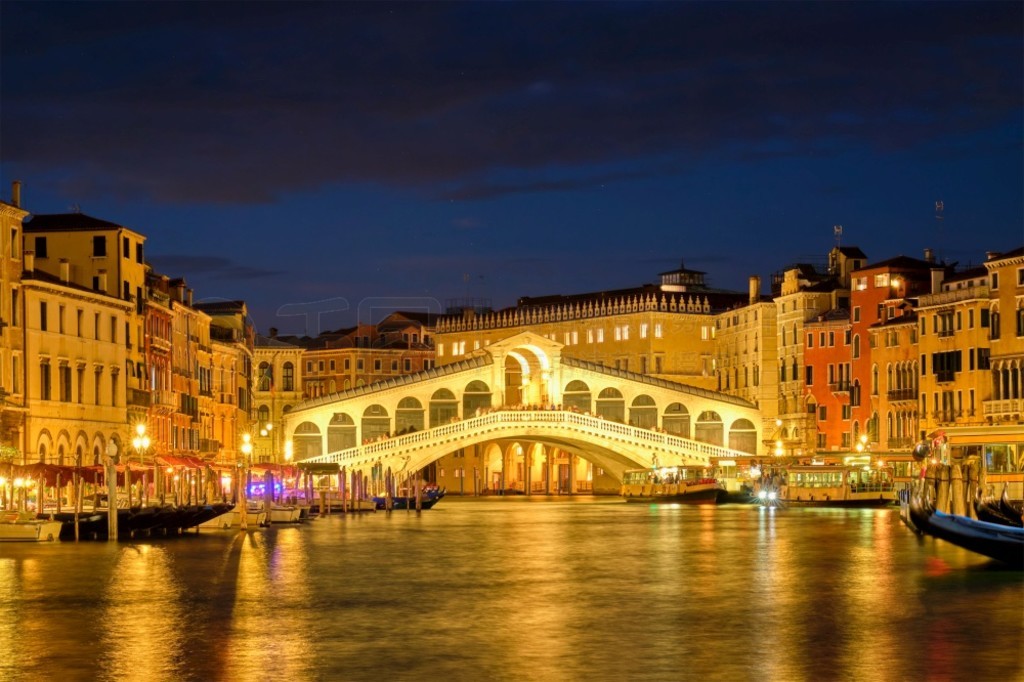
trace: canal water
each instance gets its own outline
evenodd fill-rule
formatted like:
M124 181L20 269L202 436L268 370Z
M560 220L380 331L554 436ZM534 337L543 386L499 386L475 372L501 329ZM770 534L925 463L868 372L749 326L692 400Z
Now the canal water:
M177 538L111 543L0 544L0 680L372 680L1024 680L1024 574L937 540L918 538L901 523L895 510L765 510L741 504L706 508L628 504L616 499L447 499L428 511L319 518L299 526L247 531L208 531Z

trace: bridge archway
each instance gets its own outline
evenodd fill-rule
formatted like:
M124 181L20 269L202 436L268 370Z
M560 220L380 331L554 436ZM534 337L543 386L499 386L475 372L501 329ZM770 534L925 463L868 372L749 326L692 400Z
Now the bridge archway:
M622 394L617 388L611 387L607 387L599 393L596 403L596 414L607 420L614 421L621 423L625 423L625 402Z
M380 437L389 435L391 431L391 421L390 416L386 408L382 405L376 403L366 407L363 413L361 423L361 434L364 442L377 440Z
M653 398L646 394L640 394L633 399L630 409L629 420L630 424L643 428L656 428L658 425L658 410L655 402Z
M307 421L299 424L294 431L293 442L293 454L298 459L303 459L322 455L322 441L320 429L315 423Z
M666 407L663 417L662 427L666 432L678 435L685 438L690 438L690 415L688 410L681 402L673 402Z
M592 409L592 394L589 386L584 382L580 380L573 380L568 383L563 390L562 397L562 404L566 409L575 410L582 413L590 413Z
M734 421L730 427L729 436L729 448L735 450L755 454L757 453L757 433L755 425L749 419L739 419Z
M450 422L458 417L458 400L452 391L444 388L434 392L430 399L429 407L430 411L430 427L433 428Z
M395 416L395 433L400 434L423 430L425 423L424 419L425 411L421 402L414 397L408 396L401 399L397 406Z
M463 415L473 416L479 412L490 408L492 404L492 394L490 389L487 384L480 380L475 380L467 384L463 392Z
M335 413L330 422L327 430L328 452L332 452L349 448L354 447L358 444L355 421L346 413Z
M724 441L724 425L721 416L715 411L708 410L701 413L696 422L694 436L696 440L713 444L718 446L722 446Z

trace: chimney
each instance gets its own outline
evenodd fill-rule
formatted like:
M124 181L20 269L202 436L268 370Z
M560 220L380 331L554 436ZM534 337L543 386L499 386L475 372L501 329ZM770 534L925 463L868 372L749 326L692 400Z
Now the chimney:
M16 180L12 182L12 205L19 208L21 207L21 180Z
M753 305L759 301L760 295L760 277L755 275L756 276L750 276L749 281L749 304Z
M276 338L278 333L278 329L275 327L271 327L269 330L269 335L271 339Z
M933 249L929 248L924 248L924 260L929 263L935 262L934 253Z
M98 272L98 290L106 294L108 285L107 274L107 269L99 269Z
M24 260L23 268L26 273L30 273L34 272L34 266L35 254L34 250L27 250L23 252L23 262Z
M185 304L192 308L193 302L193 291L190 287L185 290Z
M60 278L63 283L68 283L70 276L70 264L67 258L62 258L59 260L60 272Z

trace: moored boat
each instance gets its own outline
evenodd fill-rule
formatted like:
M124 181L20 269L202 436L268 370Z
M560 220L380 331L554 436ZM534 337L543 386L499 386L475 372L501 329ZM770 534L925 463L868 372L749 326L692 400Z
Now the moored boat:
M726 488L716 479L713 468L696 466L678 466L649 469L634 469L625 471L620 495L629 502L697 504L716 504L726 500Z
M931 502L919 494L912 494L908 502L909 514L914 528L919 532L951 543L974 552L1006 563L1016 568L1024 568L1024 528L1015 526L978 520L963 516L946 513L936 510Z
M390 498L390 509L397 510L412 510L417 509L417 501L415 493L409 494L411 492L403 489L389 498L385 496L375 496L371 498L378 510L388 509L388 503ZM430 509L446 495L445 489L432 485L426 485L420 492L419 509Z
M884 467L867 467L824 465L800 465L787 467L780 478L769 485L761 486L757 495L758 502L765 505L863 508L882 507L894 505L897 498L891 469Z
M4 511L0 517L0 542L51 542L59 539L62 525L60 521L48 519L40 519L26 512L12 511Z

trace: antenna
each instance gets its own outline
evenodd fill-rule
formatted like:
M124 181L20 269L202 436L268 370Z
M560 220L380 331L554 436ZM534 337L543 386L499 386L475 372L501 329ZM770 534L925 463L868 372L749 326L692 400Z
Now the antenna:
M834 225L833 229L835 240L835 244L836 248L841 248L841 238L843 233L843 229L842 225Z
M936 250L940 255L942 251L942 230L944 218L943 214L944 210L944 202L938 199L935 203L935 215L937 231L936 240Z

